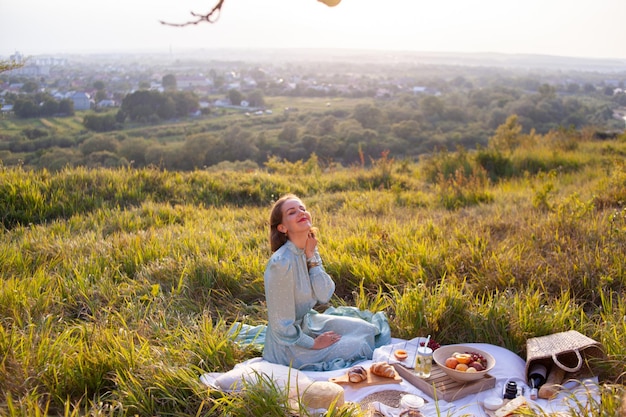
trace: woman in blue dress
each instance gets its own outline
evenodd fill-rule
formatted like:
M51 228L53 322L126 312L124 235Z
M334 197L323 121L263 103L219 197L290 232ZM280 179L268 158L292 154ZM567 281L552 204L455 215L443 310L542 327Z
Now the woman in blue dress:
M268 314L268 323L263 354L265 360L299 369L322 371L344 368L362 360L371 359L375 345L375 336L380 332L377 326L363 319L319 313L312 309L316 304L329 302L334 292L336 284L325 271L317 247L316 230L312 225L312 219L303 202L295 195L289 194L280 198L273 206L270 217L270 240L272 255L267 264L264 276L265 291Z

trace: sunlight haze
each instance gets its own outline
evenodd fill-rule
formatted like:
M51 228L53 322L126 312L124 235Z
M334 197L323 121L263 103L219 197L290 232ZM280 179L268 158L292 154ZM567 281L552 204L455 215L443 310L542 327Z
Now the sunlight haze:
M202 24L180 28L159 24L160 19L176 24L192 19L190 12L207 13L217 0L192 1L156 0L53 0L0 0L0 56L7 56L17 51L25 55L69 53L149 51L164 52L199 49L232 48L325 48L443 52L489 52L513 54L539 54L577 57L626 59L626 0L575 1L567 0L482 0L471 2L464 0L425 1L411 0L344 0L333 9L315 0L226 0L221 17L216 24Z

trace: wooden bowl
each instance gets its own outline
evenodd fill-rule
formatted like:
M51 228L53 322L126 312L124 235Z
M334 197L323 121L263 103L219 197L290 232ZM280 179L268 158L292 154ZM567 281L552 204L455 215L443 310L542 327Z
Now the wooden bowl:
M461 381L474 381L482 378L494 367L496 362L494 357L490 354L482 350L472 347L460 344L448 345L442 346L433 352L433 359L447 375L456 380ZM469 372L460 371L450 368L445 365L446 359L452 356L456 352L460 353L473 352L480 354L487 362L487 366L485 370L474 372Z

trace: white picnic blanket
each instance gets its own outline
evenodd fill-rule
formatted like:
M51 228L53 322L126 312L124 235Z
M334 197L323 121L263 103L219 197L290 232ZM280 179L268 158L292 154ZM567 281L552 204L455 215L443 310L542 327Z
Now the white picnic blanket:
M487 352L494 356L496 363L490 373L496 380L496 387L491 389L448 402L441 399L435 400L405 380L400 383L393 383L357 388L343 385L345 402L360 402L373 393L388 390L396 390L410 394L415 394L424 398L427 402L420 410L425 417L445 416L456 417L471 415L475 416L488 417L482 405L482 401L487 397L494 396L502 397L504 386L508 380L514 380L525 392L524 396L528 399L530 390L525 381L525 360L514 353L504 348L490 344L476 343L466 343L467 347L473 347ZM567 412L571 409L577 409L577 405L588 403L590 396L599 404L599 395L596 378L583 381L569 381L564 384L564 389L554 398L550 400L539 399L528 402L547 413ZM390 344L377 348L374 352L372 360L361 362L360 365L366 367L375 362L385 361L391 363L397 361L391 352L397 349L406 349L409 353L414 352L419 342L426 339L418 338L407 340L393 338ZM308 371L300 371L313 381L327 381L331 378L341 377L346 373L346 369L331 371L320 372ZM380 404L372 404L384 415L391 417L397 416L399 410ZM200 377L204 383L215 387L214 380L220 377L220 373L209 373ZM255 358L238 365L234 368L242 367L248 363L263 364L263 358ZM412 363L411 356L404 362Z

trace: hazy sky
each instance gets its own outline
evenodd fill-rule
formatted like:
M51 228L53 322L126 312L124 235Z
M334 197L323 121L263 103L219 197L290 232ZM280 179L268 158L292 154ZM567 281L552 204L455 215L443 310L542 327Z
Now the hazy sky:
M148 48L153 51L165 52L193 48L310 48L325 47L420 51L528 53L580 57L615 58L626 59L626 0L344 0L336 7L330 8L315 0L226 0L221 18L217 23L178 28L161 25L158 21L182 22L191 18L190 12L207 13L217 0L0 0L0 56L7 56L17 51L25 55L57 53L128 51Z

